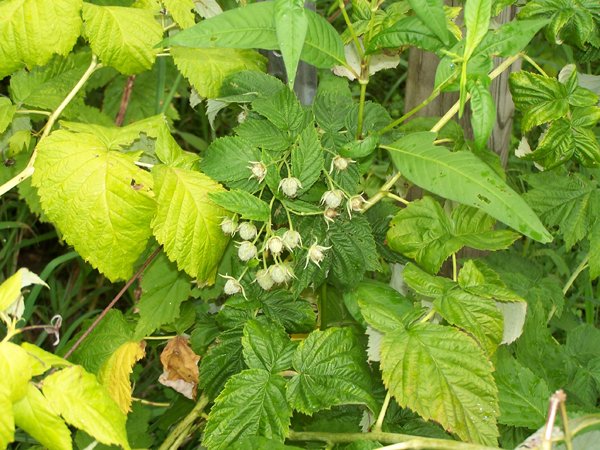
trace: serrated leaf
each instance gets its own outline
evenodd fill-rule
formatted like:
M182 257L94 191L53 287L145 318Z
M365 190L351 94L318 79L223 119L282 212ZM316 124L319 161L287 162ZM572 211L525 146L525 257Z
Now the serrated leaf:
M72 449L71 433L65 423L58 415L38 388L29 382L26 396L17 402L13 404L13 409L15 424L34 438L43 446L51 450L68 450Z
M498 411L497 391L492 375L493 367L476 343L464 334L453 328L422 322L407 329L400 328L384 336L381 349L381 365L385 384L401 406L411 408L425 419L432 419L439 422L449 431L455 433L463 440L492 446L496 444L498 433L496 422Z
M373 51L380 48L396 48L410 45L431 52L436 52L444 47L444 43L438 37L422 20L415 16L409 16L401 19L390 27L385 28L371 40L369 51Z
M492 133L494 125L496 121L496 109L495 104L489 89L489 83L490 81L488 77L475 77L468 80L467 85L468 91L471 95L471 123L473 130L475 144L480 148L484 148L488 140Z
M324 164L323 149L321 146L316 129L311 124L303 130L299 137L297 146L292 149L292 154L291 158L292 166L292 175L300 180L301 186L300 194L309 190L312 186L320 177Z
M51 374L44 379L42 391L54 410L64 418L66 422L84 431L93 437L99 442L106 444L116 444L128 450L129 446L125 427L126 417L121 411L118 406L110 397L104 387L99 384L95 376L87 372L80 366L71 366Z
M221 86L224 80L228 75L244 70L264 71L266 67L266 58L253 50L227 49L215 49L205 48L194 49L174 46L170 51L175 64L179 70L190 82L200 96L208 98L218 97Z
M212 142L206 151L205 155L200 164L201 169L212 178L218 181L226 183L243 180L248 180L252 174L250 167L252 162L261 161L260 151L244 139L237 137L223 137ZM255 179L251 179L252 185L255 191L258 187L258 183Z
M544 423L546 417L548 400L551 394L545 380L536 376L533 372L513 358L507 351L499 351L496 366L496 371L494 375L498 388L500 412L499 423L512 426L536 429Z
M309 302L300 298L294 299L292 295L284 290L275 290L265 294L261 299L261 308L266 317L270 318L272 321L281 323L288 332L305 332L314 329L316 321L316 314Z
M552 237L542 224L539 219L520 196L514 191L495 173L472 153L464 151L453 153L434 145L435 133L421 132L411 134L388 146L382 146L390 151L394 164L407 179L421 187L441 196L478 208L520 232L540 242L550 242Z
M273 2L261 2L230 10L209 19L205 20L167 40L165 45L176 45L201 48L241 48L245 49L258 48L269 50L275 50L279 48L277 37ZM304 46L302 50L301 59L320 68L329 68L344 61L343 44L335 29L321 16L309 10L305 11L308 23Z
M303 0L275 0L273 4L276 34L279 48L281 52L286 70L289 86L293 88L298 65L308 29L308 20Z
M2 373L2 382L0 385L0 399L5 398L10 402L15 402L27 395L28 383L33 374L31 366L33 358L22 348L17 345L7 341L4 341L0 343L0 373Z
M441 0L427 0L423 1L417 0L409 0L408 2L417 16L445 45L449 45L449 34L446 22L446 15L444 9L444 2Z
M12 104L9 98L4 97L0 97L0 134L2 134L8 127L11 123L14 115L17 109L17 106Z
M140 342L132 341L123 344L115 350L108 359L101 367L98 374L98 380L107 390L112 399L116 402L122 412L126 414L131 411L132 393L132 388L130 378L134 364L145 356L145 341Z
M113 67L124 74L135 74L151 68L159 50L155 46L162 38L163 30L160 24L155 20L153 12L145 9L116 6L100 6L89 3L84 3L82 14L84 22L84 35L89 42L94 53L98 55L103 64Z
M142 294L136 306L140 316L136 328L135 337L140 339L150 334L163 324L169 324L179 317L181 303L188 299L191 293L191 281L186 275L178 271L175 263L170 262L162 251L152 262L144 272L141 283Z
M87 337L84 345L79 346L73 353L71 357L72 361L85 367L86 370L93 373L98 373L99 369L121 345L132 340L132 327L125 319L122 313L116 309L111 309L102 320ZM79 338L76 335L74 339Z
M244 328L244 334L242 338L242 342L244 358L248 367L252 369L263 369L272 373L276 373L288 369L291 365L292 357L295 347L292 343L289 337L281 325L268 321L254 319L247 322Z
M528 72L522 71L510 74L509 85L513 100L517 109L523 112L522 126L524 131L528 131L535 126L567 116L569 109L568 93L566 87L555 79L546 77Z
M232 212L238 213L244 219L265 222L269 220L271 214L271 210L269 204L257 197L245 191L235 189L230 191L216 192L209 195L211 200L218 205Z
M291 138L283 131L279 129L268 120L256 117L246 119L243 123L236 127L235 131L238 136L252 144L253 146L271 150L275 152L280 152L289 148L292 143Z
M32 183L37 187L44 212L60 231L64 240L73 245L80 255L113 281L129 278L133 273L134 265L144 250L151 233L150 222L155 210L152 178L148 173L135 166L135 155L110 150L98 137L90 133L76 133L60 130L41 140L37 148L37 155Z
M229 239L222 233L219 223L227 212L209 199L209 194L224 190L221 186L201 172L185 169L162 166L155 166L153 172L155 188L158 193L156 215L151 223L157 241L162 245L169 259L176 262L179 269L183 270L200 283L213 284L215 279L218 265Z
M282 443L275 440L269 439L259 436L252 436L237 441L232 444L231 450L261 450L265 449L274 450L301 450L300 447L286 445Z
M252 105L254 111L265 117L278 128L284 131L289 131L295 133L299 132L305 123L305 113L299 101L291 90L287 89L283 89L271 96L265 97L260 97L253 101Z
M10 74L24 65L29 66L42 65L49 61L53 54L67 55L71 50L79 37L81 26L81 18L80 13L83 2L79 0L58 0L50 2L43 0L11 0L0 3L0 70L0 79Z
M242 334L242 329L234 329L223 332L217 337L216 342L208 351L200 363L200 375L199 384L210 398L215 398L221 391L225 383L233 375L246 368L243 357L241 340Z
M316 412L333 406L345 404L365 404L373 411L377 409L375 402L371 395L371 383L365 355L350 328L330 328L324 331L315 330L298 346L293 358L293 368L299 373L289 380L287 388L287 398L293 408L305 414L311 415Z
M509 57L523 50L541 28L548 23L548 19L533 19L531 20L513 20L504 24L492 33L488 33L484 38L476 50L476 54L497 55L505 57Z
M405 267L402 273L405 283L418 293L425 296L434 298L443 295L444 292L452 288L453 282L447 278L434 276L424 271L414 264L410 263L405 266Z
M227 449L234 442L245 437L257 435L283 442L288 433L292 411L286 401L285 394L286 381L283 377L260 369L248 369L230 378L212 408L204 432L203 445L210 450Z
M195 24L195 16L194 12L195 4L193 0L161 0L168 12L176 23L182 28L189 28Z
M361 140L353 141L340 149L340 155L344 157L351 158L363 158L368 156L374 152L379 142L379 137L376 135L368 135L365 139Z

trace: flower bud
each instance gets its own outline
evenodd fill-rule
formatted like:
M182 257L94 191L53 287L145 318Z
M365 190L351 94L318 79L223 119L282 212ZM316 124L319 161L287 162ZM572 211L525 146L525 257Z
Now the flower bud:
M232 236L236 231L237 229L237 223L229 217L225 217L221 222L220 226L224 234Z
M248 241L243 241L240 245L238 249L238 257L243 261L249 261L257 255L257 249L255 245Z
M254 239L257 235L257 229L256 227L253 223L249 222L242 222L239 226L237 231L240 237L245 240L250 240Z
M270 266L268 270L271 277L274 282L278 284L288 282L294 275L293 271L289 263L283 263L281 264L277 264Z
M267 290L271 289L274 284L274 281L269 273L269 270L265 269L262 269L256 272L256 280L263 290Z
M279 184L279 188L287 197L294 198L297 194L298 189L302 187L299 179L294 177L288 177L282 179Z
M302 244L301 236L300 233L294 230L287 230L283 235L283 242L287 249L291 251L295 248Z
M331 246L327 247L317 245L316 240L315 243L309 247L307 254L306 265L305 263L305 268L307 267L309 262L313 262L315 264L320 267L320 263L322 262L325 257L324 252L325 251L331 248Z
M250 161L250 166L247 167L251 170L252 174L250 178L256 178L260 184L263 181L267 173L267 168L263 162L259 161Z
M280 255L283 250L284 244L283 240L278 236L273 236L267 240L267 246L269 250L273 256L277 256Z
M340 214L334 209L332 208L328 208L324 211L323 215L326 222L334 222L335 218Z
M244 290L242 286L239 282L238 280L233 277L226 275L220 275L227 280L224 287L224 293L227 295L234 295L241 292L244 294Z
M362 195L357 195L350 197L347 203L348 208L350 211L354 211L357 212L361 211L364 206L365 202L366 202Z
M344 192L338 189L327 191L322 195L321 200L321 204L325 205L329 208L335 209L340 206L344 197Z
M350 163L356 162L352 160L353 159L343 157L339 155L337 155L333 158L332 163L332 170L334 166L338 171L343 171L347 169Z
M247 118L248 114L249 113L245 110L243 110L238 114L237 119L238 123L241 124L245 122Z

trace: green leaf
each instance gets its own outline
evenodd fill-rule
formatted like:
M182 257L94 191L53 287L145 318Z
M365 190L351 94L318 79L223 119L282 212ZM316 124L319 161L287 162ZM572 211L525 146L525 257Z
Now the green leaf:
M183 270L200 283L213 284L216 276L217 268L229 239L221 231L220 222L227 212L209 199L209 193L223 191L223 187L199 171L161 166L154 166L153 173L157 195L157 211L152 223L154 234L158 242L162 245L169 259L176 262L179 269Z
M307 332L314 329L316 321L316 314L312 307L311 303L303 299L295 299L290 293L285 290L275 290L267 293L261 299L261 308L266 317L270 318L272 321L280 323L288 332L293 333Z
M93 373L97 373L106 360L123 344L132 340L133 332L132 326L126 320L121 312L117 310L111 309L99 324L93 330L88 336L85 341L85 345L79 346L73 353L71 357L72 361L85 367L86 370ZM79 334L73 338L73 341L79 337Z
M43 0L8 0L0 4L0 70L0 79L25 66L30 67L47 63L53 54L67 55L71 50L79 37L81 26L81 18L80 13L83 2L79 0L58 0L50 2Z
M464 53L464 59L468 60L484 37L488 30L490 21L492 1L490 0L467 0L464 9L464 20L467 32L466 37Z
M59 417L47 399L32 383L28 383L28 388L27 395L13 405L14 419L17 426L21 428L34 438L42 445L51 450L68 450L72 449L71 435L70 431L63 420Z
M529 20L514 20L504 24L494 32L486 35L476 50L476 54L484 54L488 56L497 55L504 57L509 57L523 50L541 28L548 23L548 19L533 19Z
M300 447L286 445L274 440L265 438L260 436L251 436L234 442L230 448L232 450L261 450L265 449L274 450L301 450Z
M366 363L366 357L350 328L330 328L324 331L314 330L298 347L293 358L293 367L298 373L291 378L287 387L287 398L293 408L305 414L311 415L316 412L333 406L345 404L365 404L373 411L378 409L371 395L371 385L369 372Z
M242 49L257 48L269 50L275 50L279 48L276 30L274 7L274 2L261 2L248 5L246 7L233 9L201 22L190 28L183 31L163 42L164 45L175 45L200 48L238 48ZM329 68L344 61L343 44L335 29L321 16L309 10L305 11L308 24L304 46L302 50L301 59L320 68Z
M194 12L195 4L193 0L161 0L168 12L176 23L182 28L189 28L195 24L195 14Z
M403 408L409 407L427 420L432 419L442 424L446 430L455 433L463 440L491 446L496 445L498 434L496 423L498 412L497 390L492 375L493 367L474 341L456 329L428 323L421 323L407 329L400 328L384 336L381 349L381 364L384 381L389 390Z
M241 343L242 331L239 329L234 329L222 333L217 337L216 344L210 348L206 354L202 359L200 365L200 379L199 384L210 398L215 398L222 389L228 379L245 368Z
M285 150L291 146L292 142L291 138L283 131L278 128L269 121L265 119L252 117L247 119L235 129L236 134L241 138L249 142L254 146L278 152Z
M453 287L453 282L447 278L434 276L427 273L414 264L410 263L405 266L403 273L404 280L408 286L420 294L429 297L437 297L442 295L447 290Z
M252 174L250 167L252 162L256 162L261 160L260 152L257 148L244 139L237 137L223 137L212 142L206 151L205 155L200 164L201 169L209 176L218 181L228 183L244 180L248 180ZM252 178L249 191L254 192L258 187L258 181Z
M593 280L600 276L600 222L597 221L592 229L589 234L590 246L589 257L590 279Z
M555 172L545 172L525 177L531 188L524 197L548 227L558 226L559 230L565 241L568 250L587 235L600 213L600 191L596 182L580 174L571 174L566 176Z
M492 133L496 120L496 107L489 89L490 77L484 77L479 76L468 79L468 91L471 95L471 123L473 130L475 145L480 148L485 148L487 142Z
M125 427L126 417L104 389L98 382L95 376L87 372L80 366L70 366L45 377L42 390L44 394L54 411L62 416L66 422L86 432L100 442L106 444L117 444L125 449L129 449Z
M23 296L21 290L33 284L49 287L46 283L34 273L25 268L22 268L0 284L0 312L3 312L18 319L22 317L24 310Z
M232 190L228 191L211 193L209 198L216 204L232 212L238 213L244 219L265 222L269 220L271 213L269 204L247 192L240 190Z
M366 157L373 153L377 147L380 138L376 135L368 135L365 139L361 140L353 141L345 146L340 150L340 155L344 157L351 158L361 158Z
M113 67L124 74L135 74L151 68L159 50L155 46L162 38L163 30L160 24L155 20L153 12L145 9L114 6L100 6L89 3L84 3L83 10L84 29L83 34L89 42L94 53L98 55L103 64Z
M268 321L254 319L247 322L244 328L244 334L242 340L244 358L248 367L252 369L263 369L272 373L276 373L288 369L291 365L292 357L295 347L292 343L289 337L281 325Z
M540 242L550 242L553 238L543 226L536 215L520 196L515 192L496 174L484 163L471 153L464 151L453 153L434 145L435 134L427 132L411 133L389 146L382 146L390 151L394 164L407 179L421 187L436 194L480 209L518 231Z
M273 5L276 33L279 48L283 58L286 69L288 84L293 88L298 65L308 29L308 20L303 0L275 0Z
M507 351L499 351L496 366L496 371L494 375L498 389L500 410L499 422L506 425L533 429L537 429L544 423L547 413L548 403L551 393L545 380L536 376L533 372L513 358Z
M444 9L444 4L443 0L409 0L408 2L417 16L445 45L449 45L450 39L448 29L446 23L446 15Z
M4 97L0 97L0 134L2 134L8 127L11 123L14 115L17 109L17 106L12 104L9 98Z
M265 117L279 129L285 131L290 131L297 134L305 124L305 113L300 103L293 92L288 89L283 89L271 96L257 98L252 104L254 111Z
M190 82L200 96L208 98L218 97L221 86L224 80L228 75L244 70L264 71L266 67L266 58L252 50L228 49L214 49L206 48L193 49L174 46L170 51L175 64L180 71Z
M191 279L177 270L176 264L172 263L162 251L152 262L144 272L141 283L142 294L136 307L140 315L134 336L134 340L141 339L152 333L162 325L174 322L180 316L180 305L191 295Z
M510 89L516 108L523 112L522 126L524 131L528 131L535 126L564 117L569 113L569 107L568 94L566 86L555 79L546 77L528 72L522 71L510 74L509 85Z
M24 397L27 393L29 380L33 377L32 364L33 358L22 348L17 345L7 341L0 342L0 373L2 373L2 382L0 385L0 399L7 398L9 402L14 402Z
M286 382L282 376L270 373L261 369L248 369L230 378L212 408L204 432L203 445L210 450L227 449L234 442L245 437L258 435L283 442L288 433L292 411L285 398Z
M13 403L4 394L0 393L0 407L3 414L0 415L0 448L6 449L10 443L14 441L14 437L15 427L13 411Z
M75 247L78 253L111 280L128 279L133 273L134 266L142 253L151 234L150 222L155 210L152 188L153 182L149 174L135 165L136 155L112 151L97 135L90 133L76 133L60 130L41 140L38 145L32 184L37 187L44 212L60 231L64 240Z
M299 195L309 190L312 186L320 177L324 162L324 151L320 143L317 131L312 124L303 130L299 137L297 146L291 151L292 175L300 180L301 188Z
M372 39L368 50L371 52L381 48L394 48L406 46L413 46L431 52L436 52L444 47L444 43L438 37L421 19L415 16L410 16L401 19L390 27L386 28Z

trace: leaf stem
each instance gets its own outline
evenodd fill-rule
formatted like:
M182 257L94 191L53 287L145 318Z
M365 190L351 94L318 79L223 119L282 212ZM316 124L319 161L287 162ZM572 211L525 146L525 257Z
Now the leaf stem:
M524 59L531 65L542 75L545 77L548 77L547 73L530 57L526 54L524 52L522 55L523 59Z
M386 194L386 196L406 205L406 206L410 204L410 201L407 200L402 197L399 196L388 191Z
M401 173L397 172L387 181L373 197L366 202L364 208L363 206L362 212L366 211L376 204L379 201L387 195L391 188L401 177Z
M363 80L363 72L361 69L361 78L359 79L360 85L360 93L358 113L357 123L356 138L357 140L361 138L363 129L364 114L364 110L366 94L366 89L368 82L368 78L365 80Z
M58 118L91 76L102 65L97 62L97 55L92 55L91 63L80 79L73 88L67 95L57 108L49 117L47 122L42 131L40 142L49 135L52 128ZM18 174L0 186L0 196L4 195L8 191L32 175L34 171L34 165L37 155L37 146L33 152L27 166Z
M193 427L195 422L202 414L210 399L203 393L194 407L183 420L180 421L172 430L159 448L159 450L177 450L181 444L188 436L190 431Z
M18 114L35 114L49 116L51 115L51 113L47 111L39 110L20 109L15 112Z
M351 21L347 13L344 2L343 0L338 0L338 5L343 16L353 41L356 47L357 53L361 61L364 56L364 52L360 43L357 36Z
M581 262L577 267L564 286L562 291L564 296L566 294L573 284L579 275L588 267L588 263L590 259L589 253Z
M376 422L373 428L373 432L381 432L384 419L391 399L391 395L389 391L387 391L386 396L383 403Z
M429 97L428 97L422 102L414 108L406 113L383 128L378 130L377 134L384 134L390 131L394 128L402 123L428 105L438 97L441 93L441 86L432 91Z
M456 253L452 253L452 261L453 277L453 281L456 282L457 280L457 260Z

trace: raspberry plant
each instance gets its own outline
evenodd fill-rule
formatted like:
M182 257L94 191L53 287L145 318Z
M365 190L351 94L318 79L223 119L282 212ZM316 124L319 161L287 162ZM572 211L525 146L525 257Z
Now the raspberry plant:
M318 13L294 0L234 4L189 0L83 1L1 0L0 9L0 74L4 78L0 100L0 149L3 159L0 194L18 196L109 283L128 282L118 295L55 354L21 339L25 331L40 329L59 335L60 322L31 326L34 297L23 297L21 288L45 281L23 268L0 285L0 314L6 333L0 345L0 404L5 412L0 424L0 448L31 446L26 434L52 450L114 445L126 448L270 448L421 448L470 449L511 448L531 435L526 445L547 449L561 439L567 448L585 448L598 419L600 337L596 325L597 278L600 273L600 211L598 207L599 109L600 8L593 0L526 0L515 19L501 25L493 19L516 1L466 0L463 6L447 6L440 0L317 2ZM368 96L377 71L394 69L409 49L434 53L440 59L431 96L399 118ZM497 118L490 83L522 59L532 68L510 75L510 92L519 114L514 136L516 155L506 168L487 146ZM534 432L544 425L548 398L558 388L567 390L570 421L562 404L562 432L553 436ZM293 92L300 60L319 69L317 94L304 106ZM183 127L189 104L203 111L214 130L209 142ZM440 118L411 118L446 92L457 92L457 102ZM276 50L288 75L284 81L266 73L267 59L256 50ZM554 76L538 49L564 49L567 60ZM142 374L155 373L160 340L170 340L161 356L163 374L150 386ZM139 278L139 292L130 292L132 303L113 306ZM471 134L454 120L456 115L470 118ZM425 192L417 199L406 194L412 186ZM480 251L478 258L465 257L464 247ZM222 118L231 113L238 117L234 125ZM583 307L577 305L581 291L586 295Z

